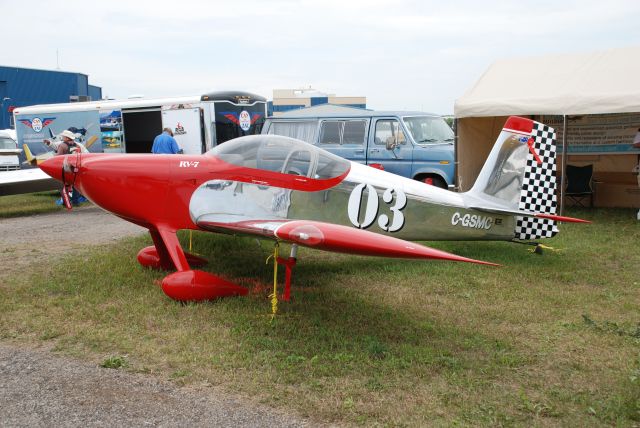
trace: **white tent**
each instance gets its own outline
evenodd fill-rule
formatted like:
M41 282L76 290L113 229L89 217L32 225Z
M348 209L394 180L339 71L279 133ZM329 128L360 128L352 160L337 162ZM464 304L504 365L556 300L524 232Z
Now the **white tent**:
M491 65L472 88L455 102L455 116L459 118L466 117L546 114L567 115L640 112L640 47L629 47L600 52L581 54L558 55L500 60Z
M473 86L456 101L454 111L457 120L458 144L458 185L464 191L473 184L488 153L508 116L519 115L549 122L558 130L558 144L562 142L565 127L569 152L566 157L571 164L594 164L596 178L605 186L618 186L596 196L599 206L634 206L640 204L640 194L631 190L637 190L636 180L631 171L636 163L636 156L628 144L640 126L640 46L589 53L506 59L493 63ZM581 146L583 150L572 150Z

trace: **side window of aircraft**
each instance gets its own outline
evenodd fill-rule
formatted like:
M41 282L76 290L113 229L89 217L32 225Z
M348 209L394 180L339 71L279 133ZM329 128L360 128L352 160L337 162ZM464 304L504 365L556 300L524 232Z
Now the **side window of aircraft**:
M392 119L380 120L376 122L375 133L375 144L382 145L386 145L388 141L395 141L397 138L404 139L399 132L399 121Z
M349 144L364 145L366 137L366 126L367 122L364 120L352 120L344 122L343 138L342 144Z
M339 121L323 121L321 126L320 139L319 144L341 144L341 140L342 128L345 122Z

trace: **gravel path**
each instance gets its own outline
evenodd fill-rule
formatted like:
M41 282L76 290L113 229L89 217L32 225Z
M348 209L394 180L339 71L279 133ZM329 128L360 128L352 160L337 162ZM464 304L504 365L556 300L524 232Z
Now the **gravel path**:
M101 368L92 364L57 356L45 350L21 347L0 341L0 427L27 426L31 427L70 426L277 426L287 427L310 426L310 421L279 413L269 408L256 405L209 387L185 388L148 376ZM45 262L61 252L73 252L84 248L88 245L99 245L128 236L145 233L144 229L109 214L94 206L89 206L65 212L0 220L0 279L17 274L36 260Z
M0 426L58 427L115 426L198 426L218 427L241 426L268 426L289 427L310 426L307 422L283 415L262 406L249 405L239 399L213 393L212 388L191 389L183 388L146 376L97 367L93 365L55 356L46 351L20 349L0 343Z

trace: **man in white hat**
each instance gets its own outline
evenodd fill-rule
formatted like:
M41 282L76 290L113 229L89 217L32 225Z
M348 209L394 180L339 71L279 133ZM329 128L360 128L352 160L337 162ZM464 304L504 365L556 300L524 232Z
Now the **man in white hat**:
M75 140L76 135L72 132L68 130L65 130L59 134L58 138L63 141L57 146L56 155L63 155L71 153L77 151L75 150L78 146Z
M60 141L56 151L56 155L63 155L78 152L76 151L85 152L89 151L84 146L79 143L75 142L76 134L68 130L64 130L57 136ZM73 186L70 201L72 205L77 206L84 200L86 200L74 186Z

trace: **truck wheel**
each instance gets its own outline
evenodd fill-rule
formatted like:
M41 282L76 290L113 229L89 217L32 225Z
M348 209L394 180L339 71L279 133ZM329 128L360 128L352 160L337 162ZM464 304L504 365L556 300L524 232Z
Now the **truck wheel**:
M421 181L427 184L428 184L441 188L446 189L448 188L446 182L440 176L434 175L423 175L421 176L416 177L416 181Z

